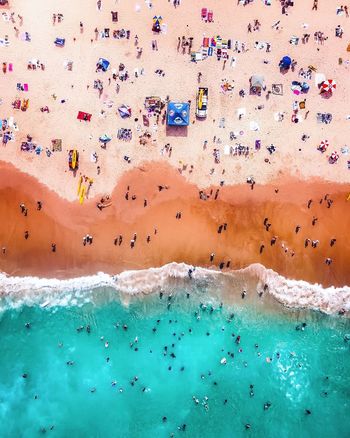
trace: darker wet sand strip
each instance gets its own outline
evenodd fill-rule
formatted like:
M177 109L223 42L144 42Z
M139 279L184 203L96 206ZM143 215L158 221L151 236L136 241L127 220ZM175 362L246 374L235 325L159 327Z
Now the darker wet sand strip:
M0 246L7 249L0 256L0 269L11 275L66 278L92 274L101 271L113 274L129 269L156 267L172 261L204 266L211 266L237 269L258 262L288 278L299 279L329 285L341 286L350 284L348 232L350 228L350 202L346 201L349 188L345 185L315 181L306 182L290 181L262 186L256 184L253 190L247 185L220 188L217 200L213 199L218 187L203 190L208 196L207 200L200 199L198 187L189 183L170 166L158 163L147 163L124 174L111 196L112 205L100 211L96 206L100 198L80 204L66 201L30 176L19 171L10 165L0 163ZM83 237L88 234L94 237L92 245L83 246ZM319 242L316 248L305 247L305 238ZM25 217L19 207L23 202L29 210ZM129 244L135 232L137 236L134 248ZM38 200L43 201L42 211L36 210ZM115 245L114 241L121 234L123 243ZM324 264L327 257L332 259L331 265ZM52 252L51 243L56 243L56 252ZM30 233L28 239L23 238L26 230ZM211 253L215 254L213 262L209 262ZM277 237L275 244L271 246L272 237ZM330 240L334 238L336 242L331 248ZM177 212L181 212L181 219L176 219ZM307 205L309 199L313 200L309 209ZM302 228L295 234L297 224ZM264 227L264 218L270 226ZM327 200L333 201L329 209ZM316 224L312 225L313 218L317 218ZM222 232L218 233L221 224Z

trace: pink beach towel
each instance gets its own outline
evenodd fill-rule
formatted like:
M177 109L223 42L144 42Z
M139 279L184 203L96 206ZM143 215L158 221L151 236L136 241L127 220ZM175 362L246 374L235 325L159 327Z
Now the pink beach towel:
M13 64L11 63L9 63L9 71L12 72L13 70Z
M27 93L28 89L28 84L26 83L22 85L24 86L23 87L24 91L26 91Z

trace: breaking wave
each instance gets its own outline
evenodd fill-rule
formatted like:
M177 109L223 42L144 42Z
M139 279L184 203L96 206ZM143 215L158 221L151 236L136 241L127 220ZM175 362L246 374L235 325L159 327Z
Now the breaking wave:
M251 283L257 292L263 290L285 306L318 310L328 314L334 314L340 311L350 312L350 286L325 288L318 284L311 284L305 281L287 279L270 269L266 268L260 264L253 264L246 268L227 272L222 272L210 269L190 266L183 263L170 263L158 268L126 271L114 276L99 272L95 275L63 280L32 277L13 277L0 272L0 310L11 308L18 308L24 305L38 305L42 307L67 306L79 306L90 302L96 304L104 300L112 300L121 295L125 297L132 295L172 291L174 285L181 286L187 286L201 280L214 286L218 284L228 286L230 295L240 294L245 284Z

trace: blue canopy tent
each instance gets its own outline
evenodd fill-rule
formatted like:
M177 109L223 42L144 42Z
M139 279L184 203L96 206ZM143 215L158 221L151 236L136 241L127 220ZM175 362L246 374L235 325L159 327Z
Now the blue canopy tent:
M167 125L172 126L188 126L190 119L190 107L189 103L183 103L169 102L167 108Z
M105 72L105 70L106 72L108 68L110 64L110 62L109 61L103 58L99 58L97 65L101 70Z

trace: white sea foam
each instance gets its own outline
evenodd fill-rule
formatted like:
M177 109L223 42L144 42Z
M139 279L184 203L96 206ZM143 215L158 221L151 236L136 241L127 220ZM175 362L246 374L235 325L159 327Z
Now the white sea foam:
M0 272L0 309L15 308L24 305L39 305L43 307L82 305L87 302L98 302L101 295L101 287L108 291L108 299L113 299L117 292L127 295L148 294L162 290L166 292L170 282L174 280L189 281L189 270L194 268L183 263L171 263L158 268L126 271L114 276L99 272L95 275L64 280L39 278L35 277L12 277ZM219 271L204 268L196 267L192 274L193 279L211 281L214 285L216 280L223 279L232 281L233 285L245 278L254 279L257 285L257 289L261 290L264 284L268 284L268 292L281 303L289 307L305 308L318 310L330 314L336 313L340 310L350 311L350 287L346 286L337 288L333 287L325 288L317 284L311 284L305 281L287 279L270 269L258 264L252 264L248 268L223 273ZM232 287L232 293L238 293L239 289Z

